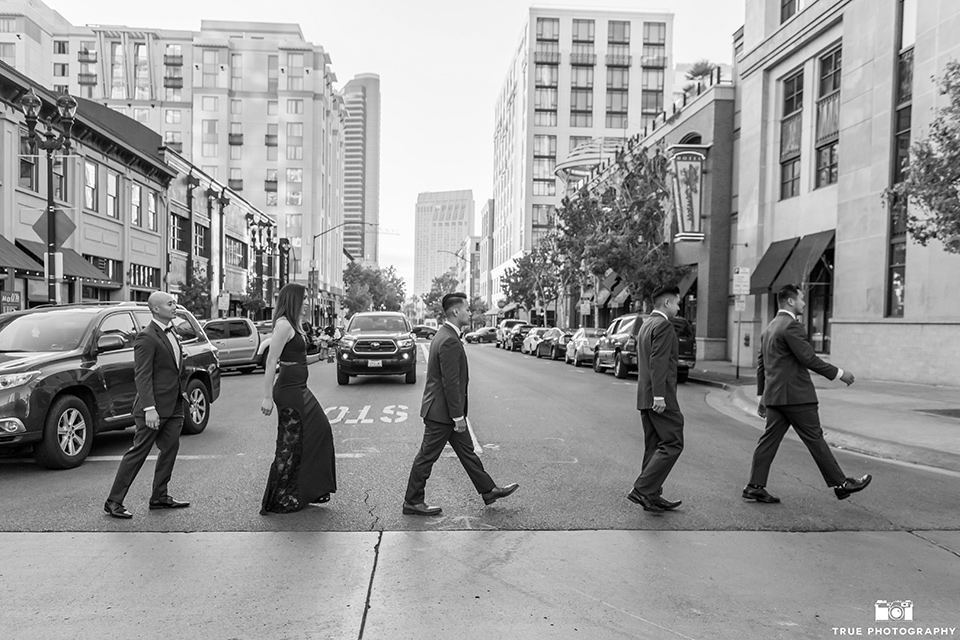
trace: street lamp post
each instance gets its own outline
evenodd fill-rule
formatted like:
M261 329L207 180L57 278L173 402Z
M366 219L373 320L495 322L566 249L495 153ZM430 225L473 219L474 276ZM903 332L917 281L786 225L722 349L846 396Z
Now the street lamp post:
M42 105L41 101L32 90L20 99L20 105L24 113L30 137L38 148L46 151L47 163L47 271L48 299L51 304L58 304L60 296L59 284L61 273L61 268L58 261L55 206L54 199L53 168L54 164L53 153L62 149L65 155L69 155L71 134L77 109L77 102L73 97L63 94L57 100L57 110L63 125L62 133L55 132L51 122L46 123L46 131L41 136L36 130Z
M319 323L319 273L316 262L316 240L322 236L344 226L353 225L371 226L376 227L380 225L377 223L358 221L347 221L336 225L312 236L312 254L310 278L310 286L313 303L313 313L315 325Z

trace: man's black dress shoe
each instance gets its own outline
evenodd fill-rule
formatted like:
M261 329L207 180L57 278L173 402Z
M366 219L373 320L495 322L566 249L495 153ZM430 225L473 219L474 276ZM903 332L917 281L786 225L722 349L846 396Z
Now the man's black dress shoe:
M672 510L677 508L682 504L682 500L672 501L665 499L661 496L658 496L653 502L662 508L662 509L667 510Z
M177 501L169 496L161 500L151 500L149 503L149 509L153 510L158 509L176 509L189 507L191 503Z
M104 511L112 517L122 519L128 519L132 518L132 514L121 504L111 500L107 500L104 505Z
M666 510L654 500L641 494L634 488L627 496L630 501L641 505L645 511L658 512Z
M838 499L843 500L850 496L852 494L861 491L869 485L872 479L872 475L868 474L858 479L854 478L847 478L843 484L835 488L835 493Z
M482 494L483 501L487 505L491 505L499 499L509 496L519 488L519 483L512 483L502 487L497 487L486 493Z
M412 504L405 502L403 504L402 512L404 515L433 516L440 515L442 512L442 507L429 506L424 503Z
M742 495L744 499L758 502L771 504L780 503L780 499L768 493L764 487L753 487L748 485L744 489Z

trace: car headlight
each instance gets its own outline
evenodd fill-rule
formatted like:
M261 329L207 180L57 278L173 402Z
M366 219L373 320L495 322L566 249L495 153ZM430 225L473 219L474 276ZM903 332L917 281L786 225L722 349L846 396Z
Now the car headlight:
M356 341L355 337L344 336L340 340L340 345L347 349L352 349Z
M42 373L39 371L30 371L32 372L27 372L12 374L0 375L0 390L7 390L22 386L33 380Z
M415 344L413 339L401 339L397 341L398 347L402 348L406 348L411 347Z

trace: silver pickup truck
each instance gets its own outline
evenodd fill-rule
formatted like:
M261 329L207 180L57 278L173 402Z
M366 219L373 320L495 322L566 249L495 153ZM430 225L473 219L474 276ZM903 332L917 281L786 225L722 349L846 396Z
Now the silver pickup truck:
M202 322L202 326L209 340L217 347L221 369L235 368L247 373L265 365L272 332L272 328L264 326L258 330L258 326L250 319L242 317L211 318Z

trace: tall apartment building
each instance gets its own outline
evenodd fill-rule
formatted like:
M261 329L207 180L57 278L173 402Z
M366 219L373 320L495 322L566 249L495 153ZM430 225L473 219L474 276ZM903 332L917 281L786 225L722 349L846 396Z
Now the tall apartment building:
M335 88L330 56L319 46L306 41L297 24L203 21L198 32L96 25L75 26L38 0L8 0L0 24L0 58L40 83L109 106L160 133L166 145L180 153L214 179L225 182L248 202L275 218L281 238L287 238L293 250L288 279L306 284L315 269L323 309L342 294L342 228L314 240L315 236L343 222L342 205L345 107Z
M418 296L430 291L433 280L453 268L459 268L460 259L456 255L464 238L472 234L474 225L474 202L472 190L433 192L420 193L416 204L415 227L414 283L413 292Z
M491 273L493 266L493 239L494 199L488 199L481 210L481 222L479 240L479 260L478 295L482 298L489 308L493 308L491 281Z
M343 98L347 113L345 122L344 221L379 224L380 129L380 82L378 74L360 74L346 83L342 91ZM379 237L377 228L369 225L349 225L344 230L344 248L357 259L372 266L377 266L379 259Z
M641 131L662 111L672 93L672 70L673 17L672 13L532 7L495 106L494 166L493 265L490 285L492 301L500 300L500 277L515 259L531 249L538 237L552 225L555 210L564 193L555 174L556 165L577 147L596 138L627 138Z

